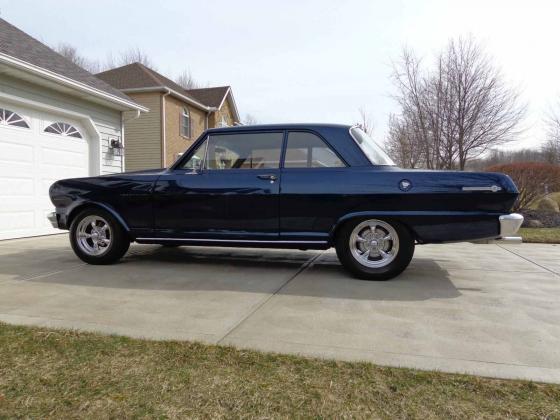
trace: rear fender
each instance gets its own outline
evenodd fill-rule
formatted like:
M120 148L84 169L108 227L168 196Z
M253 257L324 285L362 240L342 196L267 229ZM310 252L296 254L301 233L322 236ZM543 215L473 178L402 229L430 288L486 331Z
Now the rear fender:
M422 241L409 220L407 220L407 217L412 215L407 213L421 213L419 212L385 212L366 211L362 212L356 212L347 214L339 218L329 233L330 241L333 244L338 231L344 224L352 220L371 218L374 219L382 219L388 221L394 220L405 226L410 232L415 240Z

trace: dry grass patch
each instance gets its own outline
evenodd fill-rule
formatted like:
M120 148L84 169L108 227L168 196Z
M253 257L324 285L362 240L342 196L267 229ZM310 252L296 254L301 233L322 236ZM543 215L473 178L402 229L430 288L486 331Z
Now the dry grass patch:
M78 332L11 326L0 323L0 417L62 418L75 417L101 418L150 417L172 418L181 417L244 418L335 417L402 418L554 418L560 416L560 386L519 381L511 381L377 366L367 363L346 363L239 350L230 347L212 346L186 342L148 341Z
M521 228L519 233L523 239L523 242L532 243L560 243L560 228Z

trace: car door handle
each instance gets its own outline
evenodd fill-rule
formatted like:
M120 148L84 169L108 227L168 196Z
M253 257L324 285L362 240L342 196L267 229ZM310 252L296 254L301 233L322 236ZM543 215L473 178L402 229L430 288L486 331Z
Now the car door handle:
M271 183L277 180L277 176L273 174L262 174L256 176L260 179L266 180L270 180L271 182Z

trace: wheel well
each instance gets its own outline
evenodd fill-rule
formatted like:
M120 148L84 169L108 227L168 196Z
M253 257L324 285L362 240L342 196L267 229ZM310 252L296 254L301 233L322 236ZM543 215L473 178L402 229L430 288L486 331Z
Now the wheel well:
M412 227L406 222L398 218L381 216L372 215L370 216L358 216L352 217L342 221L337 224L332 232L331 237L332 243L335 243L337 234L340 230L344 226L349 223L354 222L358 220L364 220L369 218L373 218L382 220L386 221L390 223L391 221L399 223L407 229L414 240L421 242L421 240L416 233Z
M89 208L94 209L100 209L110 213L115 216L114 212L109 210L103 206L93 203L85 203L78 206L71 211L68 216L67 221L67 226L69 230L75 217L81 212ZM119 215L118 217L114 217L116 221L120 224L126 234L130 236L127 228L124 224Z

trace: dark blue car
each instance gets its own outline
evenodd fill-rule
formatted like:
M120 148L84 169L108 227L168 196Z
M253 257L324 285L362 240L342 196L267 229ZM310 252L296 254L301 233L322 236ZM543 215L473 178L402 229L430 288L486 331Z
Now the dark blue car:
M50 196L57 210L48 217L56 228L70 229L70 242L78 257L91 264L112 264L124 255L132 242L168 245L238 246L307 249L325 249L335 246L340 262L358 278L377 280L388 279L401 273L410 262L416 244L487 239L513 239L523 219L519 214L508 214L519 192L511 180L504 174L400 169L372 139L358 127L316 124L284 124L211 129L205 132L185 154L170 168L87 178L61 180L51 185Z

